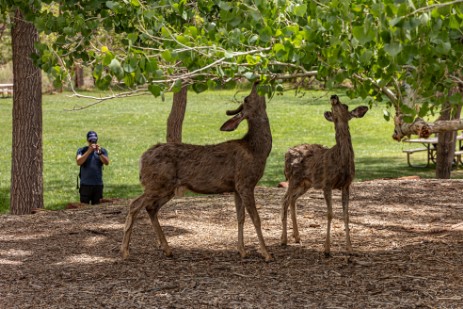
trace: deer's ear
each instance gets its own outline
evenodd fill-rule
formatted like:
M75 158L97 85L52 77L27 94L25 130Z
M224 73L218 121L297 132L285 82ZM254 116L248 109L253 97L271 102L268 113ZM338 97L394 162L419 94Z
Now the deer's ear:
M359 106L350 112L350 113L352 117L361 118L365 115L368 110L368 107L366 106Z
M327 111L324 113L324 117L327 118L325 119L331 122L333 122L333 117L332 112Z
M240 123L244 118L243 114L241 113L239 113L232 118L227 121L221 126L220 130L223 131L233 131L237 128Z

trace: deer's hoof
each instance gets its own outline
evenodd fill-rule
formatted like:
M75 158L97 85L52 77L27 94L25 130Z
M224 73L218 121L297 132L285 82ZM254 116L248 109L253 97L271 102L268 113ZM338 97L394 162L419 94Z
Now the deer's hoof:
M165 250L164 251L165 256L171 258L173 255L171 250L169 249Z
M271 254L267 254L264 256L265 262L272 262L274 259L272 255Z
M128 250L123 250L125 249L121 250L121 256L123 260L126 260L128 258L129 254Z

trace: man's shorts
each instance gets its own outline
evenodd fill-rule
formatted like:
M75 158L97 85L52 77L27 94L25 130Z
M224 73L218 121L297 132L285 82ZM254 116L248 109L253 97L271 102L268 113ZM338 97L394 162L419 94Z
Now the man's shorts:
M99 204L103 196L103 185L82 185L82 183L79 190L80 196L80 202L94 205Z

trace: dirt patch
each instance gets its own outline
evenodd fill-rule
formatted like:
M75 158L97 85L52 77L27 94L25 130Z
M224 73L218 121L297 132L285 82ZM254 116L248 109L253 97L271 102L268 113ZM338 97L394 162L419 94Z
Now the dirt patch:
M346 255L339 191L335 191L334 202L335 217L332 232L332 258L324 258L323 251L326 223L325 203L320 191L310 191L298 201L298 215L302 244L290 243L286 248L279 245L281 226L279 215L284 188L256 188L256 194L265 240L275 260L266 264L257 252L258 244L254 228L247 215L245 226L245 242L249 257L241 259L237 251L237 222L232 195L189 197L174 199L160 211L160 221L174 254L174 258L166 258L156 244L154 233L146 213L142 212L134 228L129 259L123 262L118 255L128 201L63 211L44 211L28 216L0 216L0 308L315 308L457 308L463 305L463 208L462 204L463 182L456 180L381 180L353 184L350 204L351 234L355 256Z

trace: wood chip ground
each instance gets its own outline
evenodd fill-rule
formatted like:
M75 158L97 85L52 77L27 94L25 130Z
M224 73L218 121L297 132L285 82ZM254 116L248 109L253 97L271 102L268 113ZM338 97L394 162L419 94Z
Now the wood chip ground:
M123 200L92 207L60 211L44 211L28 216L0 215L0 308L463 308L463 182L456 180L376 180L352 185L350 206L351 234L355 255L346 255L339 191L335 191L334 200L335 217L332 229L332 258L324 258L323 245L326 232L326 206L320 191L310 191L298 200L298 214L302 245L292 242L286 247L280 246L280 207L285 188L256 188L256 198L267 245L275 260L266 264L259 254L256 233L248 215L245 226L245 243L249 256L241 260L237 252L237 227L233 195L200 196L176 198L160 211L160 221L173 252L173 258L166 258L156 244L154 232L146 212L141 212L134 229L129 260L120 260L119 249L129 201Z

